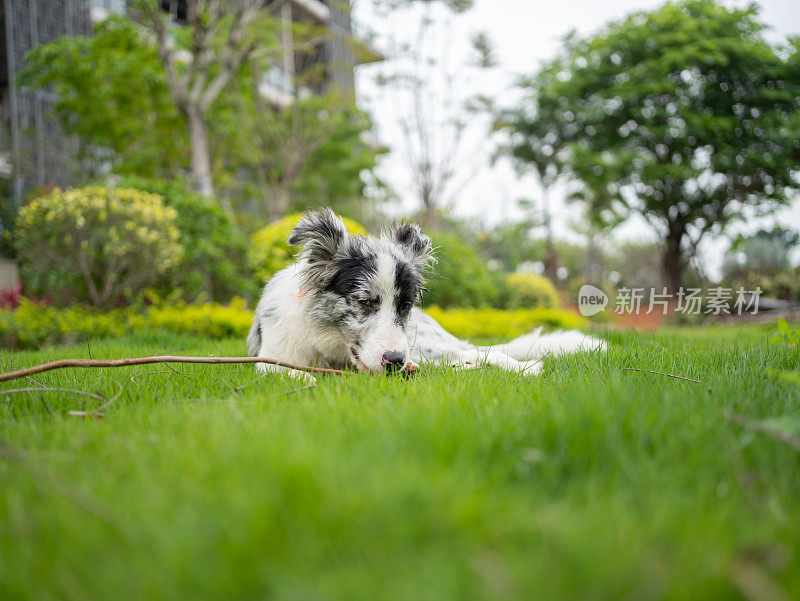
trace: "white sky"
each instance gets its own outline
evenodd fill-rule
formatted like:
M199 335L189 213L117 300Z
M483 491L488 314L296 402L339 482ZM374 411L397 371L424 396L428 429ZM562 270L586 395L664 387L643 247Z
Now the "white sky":
M611 20L616 20L633 11L657 8L664 0L476 0L473 10L456 18L452 38L453 54L468 52L471 33L486 31L493 41L499 65L494 72L484 73L474 82L475 90L488 92L496 98L500 106L513 105L517 94L512 85L518 75L535 71L540 62L553 56L559 47L561 38L573 28L583 35L592 33ZM518 176L507 162L501 161L492 166L486 159L454 202L455 211L459 216L479 218L484 223L493 224L520 216L515 202L520 198L540 199L540 191L533 178ZM399 213L406 213L418 207L408 184L408 175L404 164L402 139L397 128L400 110L397 105L380 98L373 80L381 65L360 67L357 73L357 86L360 102L373 116L380 142L389 146L392 152L381 161L380 174L399 194L402 203L394 209ZM771 39L781 41L788 35L800 34L800 0L761 0L761 19L773 28L768 32ZM380 34L388 32L401 40L405 31L412 36L414 20L410 15L395 14L390 22L371 14L368 2L358 2L356 18ZM556 235L562 239L579 240L569 227L569 223L577 218L580 208L575 205L566 206L563 201L564 190L554 190L551 194ZM726 240L709 240L702 250L703 261L711 276L717 276L727 244ZM632 218L615 232L615 238L654 240L653 230L639 218ZM783 224L800 228L800 198L791 207L781 211L776 217ZM743 229L750 231L766 223L749 220ZM492 149L484 148L487 159ZM746 3L731 1L740 7Z

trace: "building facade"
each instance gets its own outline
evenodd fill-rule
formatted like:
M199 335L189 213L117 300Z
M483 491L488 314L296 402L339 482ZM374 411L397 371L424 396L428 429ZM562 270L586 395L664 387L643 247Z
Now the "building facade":
M34 187L52 184L67 185L78 167L74 162L77 148L77 143L64 135L50 114L55 98L45 90L34 92L18 88L15 84L15 76L23 68L25 54L37 45L46 43L64 35L91 35L92 29L89 10L85 0L3 0L0 6L0 116L0 176L7 179L7 195L17 199Z
M48 91L31 92L15 86L15 76L23 67L25 54L37 45L46 43L62 35L91 35L93 23L112 13L126 12L126 0L0 0L0 182L8 191L0 195L7 202L17 201L36 186L71 185L82 170L76 162L77 142L64 135L51 115L54 98ZM285 106L299 96L323 93L334 88L354 95L354 69L357 64L379 60L381 56L353 37L348 4L337 0L264 0L266 5L281 21L281 56L264 75L260 91L278 106ZM309 52L296 52L292 43L292 23L308 22L324 26L327 35ZM172 13L176 23L185 22L187 0L162 0L163 9ZM307 86L297 76L312 67L322 71L324 77Z

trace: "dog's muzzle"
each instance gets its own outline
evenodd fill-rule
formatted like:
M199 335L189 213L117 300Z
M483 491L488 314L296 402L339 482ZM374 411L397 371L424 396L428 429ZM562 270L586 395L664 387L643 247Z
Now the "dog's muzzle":
M384 353L381 359L381 363L387 371L392 371L402 369L406 362L406 358L404 352L394 351L389 351Z

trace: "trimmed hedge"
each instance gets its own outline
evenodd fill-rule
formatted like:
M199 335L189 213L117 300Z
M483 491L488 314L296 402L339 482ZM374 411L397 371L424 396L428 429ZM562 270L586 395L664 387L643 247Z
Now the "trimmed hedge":
M123 335L162 330L180 334L190 334L216 339L232 337L245 338L252 323L253 315L242 299L235 299L228 305L216 304L134 307L102 312L76 305L64 309L39 305L23 297L18 308L12 311L0 311L0 348L37 348L46 344L67 344L81 342L87 338L119 337ZM563 328L576 328L585 326L587 321L572 312L544 309L506 311L494 309L445 309L430 307L425 310L451 333L462 338L509 338L524 334L540 326Z
M524 309L514 310L458 308L444 309L437 307L429 307L424 310L442 325L447 331L460 338L466 339L487 338L512 338L526 334L541 326L563 329L585 328L589 322L578 314L569 311L553 309Z

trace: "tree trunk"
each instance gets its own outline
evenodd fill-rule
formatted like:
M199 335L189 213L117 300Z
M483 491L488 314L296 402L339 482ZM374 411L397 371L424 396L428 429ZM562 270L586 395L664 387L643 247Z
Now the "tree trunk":
M557 285L559 281L557 275L559 264L559 260L554 245L552 227L552 220L547 192L547 188L543 185L543 212L545 231L545 239L546 249L544 263L544 272L547 278Z
M211 174L211 164L208 141L208 129L203 112L196 107L190 105L185 112L188 124L191 159L191 168L194 187L201 195L208 197L214 196L214 192ZM233 215L234 212L232 206L227 198L219 198L221 205L228 214Z
M286 212L289 202L289 195L288 190L281 188L275 188L267 187L262 189L262 194L265 200L267 217L270 223L278 220L282 218Z
M663 271L666 285L671 293L677 293L683 283L683 277L686 265L684 259L682 249L682 241L685 234L685 228L680 224L670 223L668 232L665 242L662 260Z

